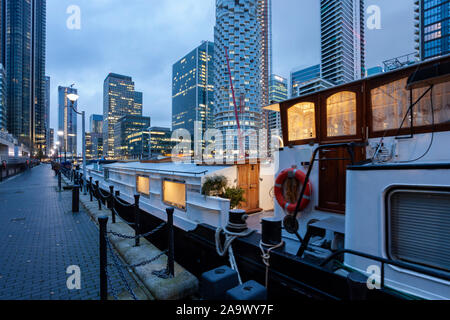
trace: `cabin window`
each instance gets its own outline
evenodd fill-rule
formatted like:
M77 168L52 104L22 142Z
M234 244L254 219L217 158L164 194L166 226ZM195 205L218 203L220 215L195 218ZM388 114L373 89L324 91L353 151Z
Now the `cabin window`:
M435 84L432 90L433 94L433 100L434 120L435 124L446 123L450 122L450 82L444 82L446 83ZM429 91L414 108L414 126L423 126L432 125L433 121L431 103L431 94ZM425 87L413 90L413 101L416 101L429 87Z
M382 131L391 129L395 129L399 127L408 108L410 103L409 92L406 88L407 78L405 78L387 84L374 89L371 92L372 107L373 131Z
M185 183L167 180L163 180L163 201L165 204L173 206L183 210L187 209L186 208L186 187Z
M450 191L446 190L440 191L425 188L421 190L417 189L395 189L387 194L388 214L389 254L392 259L409 262L449 271L450 269L450 238Z
M379 131L390 130L399 128L411 104L410 91L406 89L407 79L406 77L371 90L372 114L372 121L373 131ZM450 83L447 82L439 84L433 86L433 106L434 110L435 124L450 122ZM413 109L414 126L425 126L432 125L432 114L430 92L428 92ZM425 87L412 90L412 101L416 102L429 87ZM408 117L402 127L406 128L410 126L410 117Z
M150 195L149 188L149 177L141 176L137 176L136 179L136 189L139 194L147 195L148 196Z
M295 105L288 109L287 115L288 119L288 131L289 141L296 141L301 140L312 139L316 138L315 113L315 104L308 102L303 102Z
M334 137L356 135L356 108L357 104L356 97L356 93L348 91L343 91L330 96L327 100L327 137Z

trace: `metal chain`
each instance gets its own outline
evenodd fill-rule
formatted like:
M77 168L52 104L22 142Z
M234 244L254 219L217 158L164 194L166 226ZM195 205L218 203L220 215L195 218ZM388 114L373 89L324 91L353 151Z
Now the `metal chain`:
M120 204L119 205L126 207L133 207L136 205L134 204L129 204L124 202L117 197L115 196L113 196L115 200L116 201Z
M166 250L164 251L152 258L133 265L123 265L120 267L125 268L135 268L149 264L157 260L162 256L168 253L168 250Z
M124 266L120 262L116 256L108 237L105 235L106 242L111 254L115 266L118 271L121 278L125 285L127 290L132 296L134 300L138 300L134 292L129 285L126 279L122 269L121 266Z
M129 222L123 219L117 211L117 209L116 211L113 207L112 211L113 210L116 216L120 218L120 220L127 224L131 226L134 226L135 223Z
M115 300L118 300L117 293L113 286L111 279L109 275L108 270L109 269L105 268L107 280L108 282L108 287L111 288L111 292Z
M108 233L121 238L130 239L136 239L142 237L146 237L151 235L162 229L166 224L166 222L164 222L159 225L159 226L152 230L146 233L137 235L135 236L131 236L118 233L111 231L106 232Z

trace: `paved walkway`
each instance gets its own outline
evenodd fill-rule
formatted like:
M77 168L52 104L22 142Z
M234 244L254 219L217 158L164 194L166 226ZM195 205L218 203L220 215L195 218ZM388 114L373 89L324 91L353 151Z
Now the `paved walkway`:
M57 192L57 180L49 165L44 164L0 184L0 300L32 299L37 300L99 299L99 263L98 230L80 205L80 213L75 214L71 213L71 192ZM81 290L67 290L66 282L70 274L66 274L67 266L76 265L81 268ZM112 276L112 283L118 292L123 291L124 287L115 269L109 268L109 272ZM130 279L129 274L125 272L128 281L135 287L135 283Z

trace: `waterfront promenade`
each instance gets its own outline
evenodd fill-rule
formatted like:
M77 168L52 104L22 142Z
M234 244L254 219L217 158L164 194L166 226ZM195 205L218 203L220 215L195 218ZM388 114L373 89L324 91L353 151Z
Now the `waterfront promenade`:
M1 183L0 184L0 300L15 300L19 299L44 300L99 299L99 237L98 228L80 205L80 213L71 213L71 191L57 192L57 179L49 165L43 164ZM73 265L79 266L81 271L81 290L68 290L66 283L69 276L66 272L66 268ZM118 293L125 289L115 269L109 267L109 272L112 279L113 286ZM125 271L128 282L135 288L136 284Z

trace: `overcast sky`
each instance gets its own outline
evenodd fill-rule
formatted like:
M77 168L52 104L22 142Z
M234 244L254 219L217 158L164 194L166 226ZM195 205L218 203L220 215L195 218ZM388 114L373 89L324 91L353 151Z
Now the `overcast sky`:
M103 82L109 71L133 77L136 89L144 93L144 116L151 116L151 125L171 127L171 77L173 63L200 44L203 39L213 41L213 29L215 21L215 0L47 0L47 73L51 78L51 127L57 129L57 87L74 83L80 94L79 110L86 110L87 116L94 113L103 114ZM272 8L273 58L273 72L288 79L291 69L320 63L320 29L319 0L273 0ZM365 0L365 6L378 5L381 10L381 29L369 30L365 25L366 45L366 67L381 65L382 61L414 51L413 0ZM70 5L78 5L81 11L81 29L69 29L66 24L70 14L65 12ZM81 133L81 121L78 121L79 132Z

